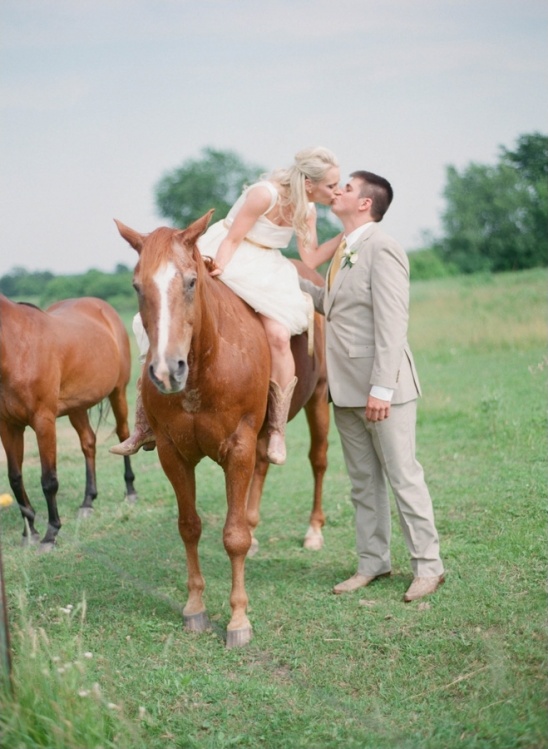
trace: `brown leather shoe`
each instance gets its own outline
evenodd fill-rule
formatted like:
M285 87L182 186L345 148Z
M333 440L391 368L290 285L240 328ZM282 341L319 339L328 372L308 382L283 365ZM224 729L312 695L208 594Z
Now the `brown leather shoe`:
M368 585L373 581L379 578L390 576L392 572L388 572L373 576L366 576L356 572L352 577L334 586L333 591L334 594L339 594L352 592Z
M440 585L444 583L444 575L439 576L425 577L415 577L411 585L404 596L404 602L410 602L432 594L437 590Z

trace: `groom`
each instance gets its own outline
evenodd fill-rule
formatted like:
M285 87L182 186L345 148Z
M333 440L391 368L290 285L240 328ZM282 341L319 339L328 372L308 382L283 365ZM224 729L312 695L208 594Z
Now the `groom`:
M406 603L432 594L444 580L431 499L421 466L415 456L415 429L417 400L421 393L418 377L407 339L409 295L409 266L406 254L396 241L382 231L379 225L392 200L393 194L389 181L370 172L356 170L334 199L331 209L344 225L344 239L336 252L328 271L325 289L301 281L302 289L312 294L317 309L325 315L328 383L347 470L351 481L351 497L355 509L356 543L358 558L357 573L334 586L333 592L337 594L352 592L391 572L390 543L390 508L387 480L393 490L402 530L411 558L413 580L404 597Z

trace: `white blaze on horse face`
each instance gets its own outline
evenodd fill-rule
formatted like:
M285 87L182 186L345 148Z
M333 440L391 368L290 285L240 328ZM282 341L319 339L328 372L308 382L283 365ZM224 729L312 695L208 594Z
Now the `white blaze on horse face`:
M169 339L171 320L169 305L169 288L171 283L175 277L177 272L174 264L170 262L166 264L155 273L153 279L158 289L160 301L158 323L157 372L154 374L161 379L163 375L169 376L169 367L167 361L167 350Z

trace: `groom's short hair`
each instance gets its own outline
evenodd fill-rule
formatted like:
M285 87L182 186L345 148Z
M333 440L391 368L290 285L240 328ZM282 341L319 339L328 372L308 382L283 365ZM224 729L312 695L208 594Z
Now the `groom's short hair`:
M360 197L369 197L372 201L371 215L376 221L380 222L388 209L393 199L393 190L390 184L385 178L368 171L359 170L351 173L350 177L362 180L362 185L360 192Z

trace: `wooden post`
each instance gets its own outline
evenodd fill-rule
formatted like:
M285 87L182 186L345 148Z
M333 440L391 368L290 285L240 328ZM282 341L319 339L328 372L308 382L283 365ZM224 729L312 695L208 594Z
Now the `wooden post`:
M4 580L2 557L0 543L0 686L4 689L4 684L10 692L13 693L13 687L11 679L11 659L9 633L7 609Z

